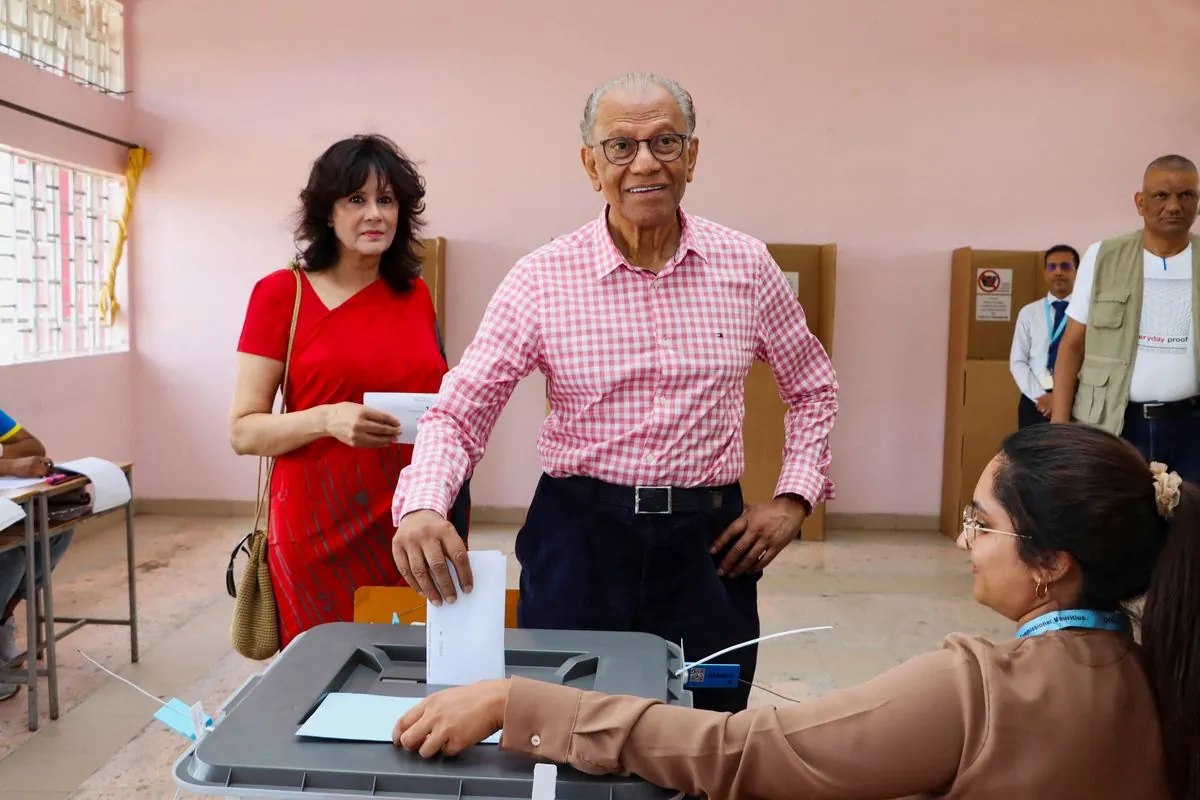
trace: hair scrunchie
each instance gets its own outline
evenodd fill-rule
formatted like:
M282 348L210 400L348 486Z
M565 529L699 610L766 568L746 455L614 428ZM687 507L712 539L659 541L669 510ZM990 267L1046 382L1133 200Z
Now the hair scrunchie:
M1170 519L1174 510L1180 502L1182 480L1178 473L1173 471L1169 472L1165 464L1158 462L1151 462L1150 469L1155 485L1156 502L1158 513L1165 519Z

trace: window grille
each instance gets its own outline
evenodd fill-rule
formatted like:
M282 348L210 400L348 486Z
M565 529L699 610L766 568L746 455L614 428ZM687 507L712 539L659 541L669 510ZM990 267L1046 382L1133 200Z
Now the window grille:
M122 95L125 90L123 35L124 31L123 6L112 0L0 0L0 53L28 61L46 70L109 94Z
M116 224L124 205L124 180L116 176L70 167L0 147L0 364L128 350L127 328L120 322L112 327L99 315L99 300L109 262L114 252ZM118 288L124 307L129 306L124 292Z

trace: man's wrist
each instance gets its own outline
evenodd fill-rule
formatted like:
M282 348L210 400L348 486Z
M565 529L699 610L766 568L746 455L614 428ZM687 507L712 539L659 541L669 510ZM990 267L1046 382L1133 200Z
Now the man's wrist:
M776 499L781 499L789 501L796 504L801 507L806 517L812 514L812 504L802 496L796 493L790 492L785 492L778 495Z

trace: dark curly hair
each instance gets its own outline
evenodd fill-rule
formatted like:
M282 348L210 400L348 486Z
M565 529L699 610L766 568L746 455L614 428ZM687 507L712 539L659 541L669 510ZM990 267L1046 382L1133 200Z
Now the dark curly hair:
M382 135L370 134L356 136L336 142L314 162L307 185L301 193L295 236L301 251L300 263L307 272L320 272L330 269L339 261L341 246L330 221L335 202L356 192L374 175L378 175L394 194L399 210L395 239L380 258L380 276L392 290L399 293L407 291L421 272L421 262L416 249L423 223L425 183L415 166L392 141Z

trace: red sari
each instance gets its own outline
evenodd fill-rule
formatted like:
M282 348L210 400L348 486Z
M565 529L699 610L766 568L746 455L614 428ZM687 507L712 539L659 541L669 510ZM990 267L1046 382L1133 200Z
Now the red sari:
M412 458L412 445L393 445L382 448L353 448L327 436L277 458L272 478L268 532L268 563L279 612L281 649L302 631L326 622L353 620L353 594L359 586L403 584L392 557L391 541L395 531L390 507L400 471ZM343 402L362 403L364 391L436 393L448 366L439 351L434 310L427 285L419 279L403 294L394 293L381 279L366 287L335 308L328 310L301 271L301 301L286 387L289 412ZM290 270L279 270L260 280L251 293L238 351L284 361L295 294L295 278Z

